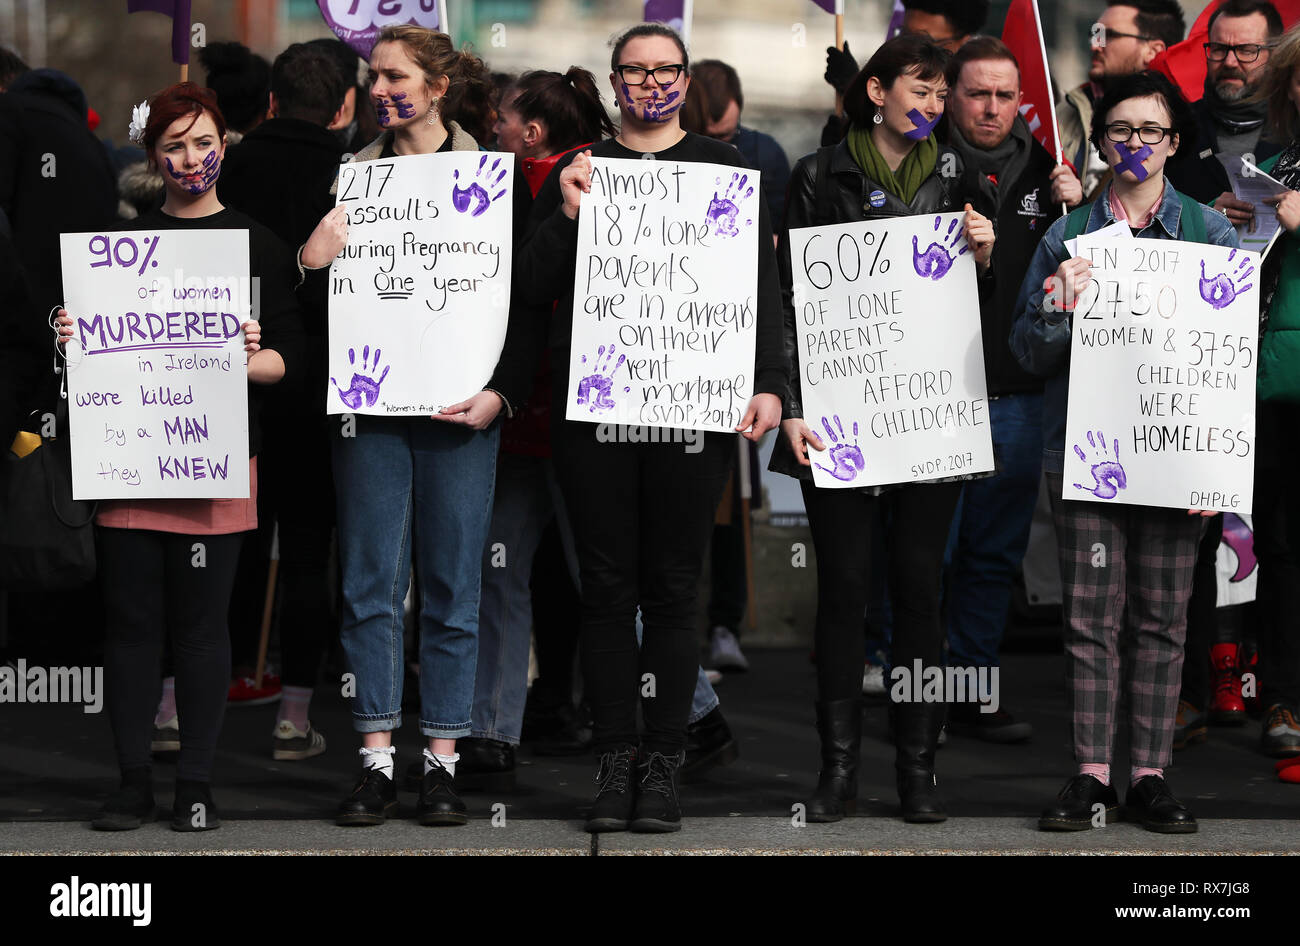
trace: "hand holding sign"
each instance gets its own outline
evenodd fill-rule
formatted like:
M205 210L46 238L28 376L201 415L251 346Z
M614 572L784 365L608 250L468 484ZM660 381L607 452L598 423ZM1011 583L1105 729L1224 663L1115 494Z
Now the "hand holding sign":
M301 250L301 258L303 266L309 269L319 269L329 265L343 250L347 244L348 230L348 221L346 209L343 205L339 205L326 214L318 224Z
M964 206L965 214L964 224L966 239L972 251L976 263L983 268L988 266L996 237L992 223L988 218L974 211L969 202Z
M1264 202L1276 207L1276 212L1279 223L1290 233L1294 233L1300 226L1300 192L1288 191L1271 198L1267 198Z
M570 219L577 220L582 194L591 192L591 151L587 150L578 154L574 159L560 174L558 182L563 196L563 212Z

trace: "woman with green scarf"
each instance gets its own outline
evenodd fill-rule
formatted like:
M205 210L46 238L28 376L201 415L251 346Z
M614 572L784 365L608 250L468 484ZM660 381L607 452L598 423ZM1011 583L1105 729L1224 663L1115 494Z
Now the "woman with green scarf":
M789 240L790 229L966 209L965 234L980 272L986 272L995 239L992 224L966 204L960 158L937 142L932 130L943 114L949 54L923 37L903 36L882 44L845 92L845 107L852 124L844 141L800 159L792 175L778 257L781 269L787 348L793 367L790 391L770 469L799 478L817 555L818 605L815 632L818 696L816 711L822 763L817 787L804 810L808 822L834 822L856 810L857 772L862 721L861 678L865 655L863 620L868 601L870 568L887 569L893 615L892 666L911 668L918 659L926 667L942 666L943 629L940 620L940 587L945 544L964 478L853 489L818 489L813 484L808 450L826 451L826 445L803 419ZM892 707L896 781L905 821L936 822L946 820L934 777L934 757L946 707L941 702L899 702ZM885 561L871 561L872 538L885 510L892 519Z

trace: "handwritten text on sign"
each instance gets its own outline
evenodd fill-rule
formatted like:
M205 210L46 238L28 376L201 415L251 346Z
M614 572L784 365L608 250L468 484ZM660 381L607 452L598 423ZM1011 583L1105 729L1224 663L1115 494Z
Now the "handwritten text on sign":
M229 498L248 497L247 373L242 324L253 312L246 229L61 234L62 278L75 334L67 344L73 486L75 499Z
M1073 311L1069 401L1066 434L1063 495L1064 499L1243 512L1251 509L1254 459L1256 344L1259 303L1258 253L1201 244L1161 240L1097 241L1082 237L1078 254L1093 260L1092 279Z
M758 172L724 165L592 158L591 192L583 196L580 211L567 417L572 420L731 432L742 419L753 391L760 188Z
M340 169L336 203L348 209L349 241L330 272L329 385L326 393L328 413L431 414L476 394L490 378L504 345L510 299L514 155L476 152L451 152L348 164Z
M805 420L827 446L825 452L809 451L816 486L845 488L918 481L986 471L994 468L981 340L975 266L963 234L962 214L937 214L792 230L790 244L799 364Z

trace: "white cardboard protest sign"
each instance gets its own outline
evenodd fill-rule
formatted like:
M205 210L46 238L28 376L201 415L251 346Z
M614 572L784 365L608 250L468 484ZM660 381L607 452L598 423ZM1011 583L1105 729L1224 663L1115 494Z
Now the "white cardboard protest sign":
M761 197L759 171L701 163L592 158L591 192L583 195L580 209L566 419L602 423L731 432L739 424L753 395L757 306L758 225Z
M480 392L495 368L505 340L509 308L512 258L514 157L508 153L448 152L346 164L340 169L336 204L348 208L349 241L330 271L328 413L431 414Z
M246 361L242 323L251 317L254 290L249 281L248 230L213 229L69 233L60 236L63 283L75 333L66 347L74 499L235 498L249 496Z
M798 354L805 421L828 447L825 452L808 451L817 487L846 488L919 481L987 471L994 469L974 261L963 234L963 213L921 215L793 230L789 233Z
M1251 510L1255 445L1255 387L1259 300L1258 253L1189 242L1156 240L1096 241L1080 237L1079 254L1093 260L1092 280L1077 301L1073 314L1063 493L1065 499L1245 513Z

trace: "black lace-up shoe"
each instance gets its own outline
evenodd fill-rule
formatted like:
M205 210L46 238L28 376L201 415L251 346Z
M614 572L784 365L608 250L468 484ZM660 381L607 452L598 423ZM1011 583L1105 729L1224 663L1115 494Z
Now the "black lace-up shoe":
M429 826L454 826L467 824L468 818L467 807L455 791L453 775L439 762L435 761L431 768L423 777L417 809L418 824Z
M585 830L592 833L627 830L631 818L636 796L633 780L633 767L636 762L637 752L635 747L629 745L602 753L595 780L599 786L585 825Z
M1103 816L1099 821L1103 826L1119 808L1118 794L1112 785L1105 785L1098 779L1090 775L1078 775L1071 778L1059 792L1054 805L1043 811L1038 824L1039 830L1054 831L1066 831L1087 830L1095 825L1094 816L1102 813L1095 808L1099 804L1105 808Z
M398 809L397 792L393 779L373 767L365 770L352 792L340 805L335 824L342 826L370 826L383 824L387 817L396 816Z
M1198 829L1197 821L1192 814L1172 793L1162 776L1147 775L1129 787L1126 797L1126 817L1130 820L1139 822L1147 830L1160 833L1195 833Z
M638 766L639 780L633 818L629 826L632 831L664 833L678 831L681 827L681 815L678 800L677 774L683 758L680 753L670 756L652 750Z

